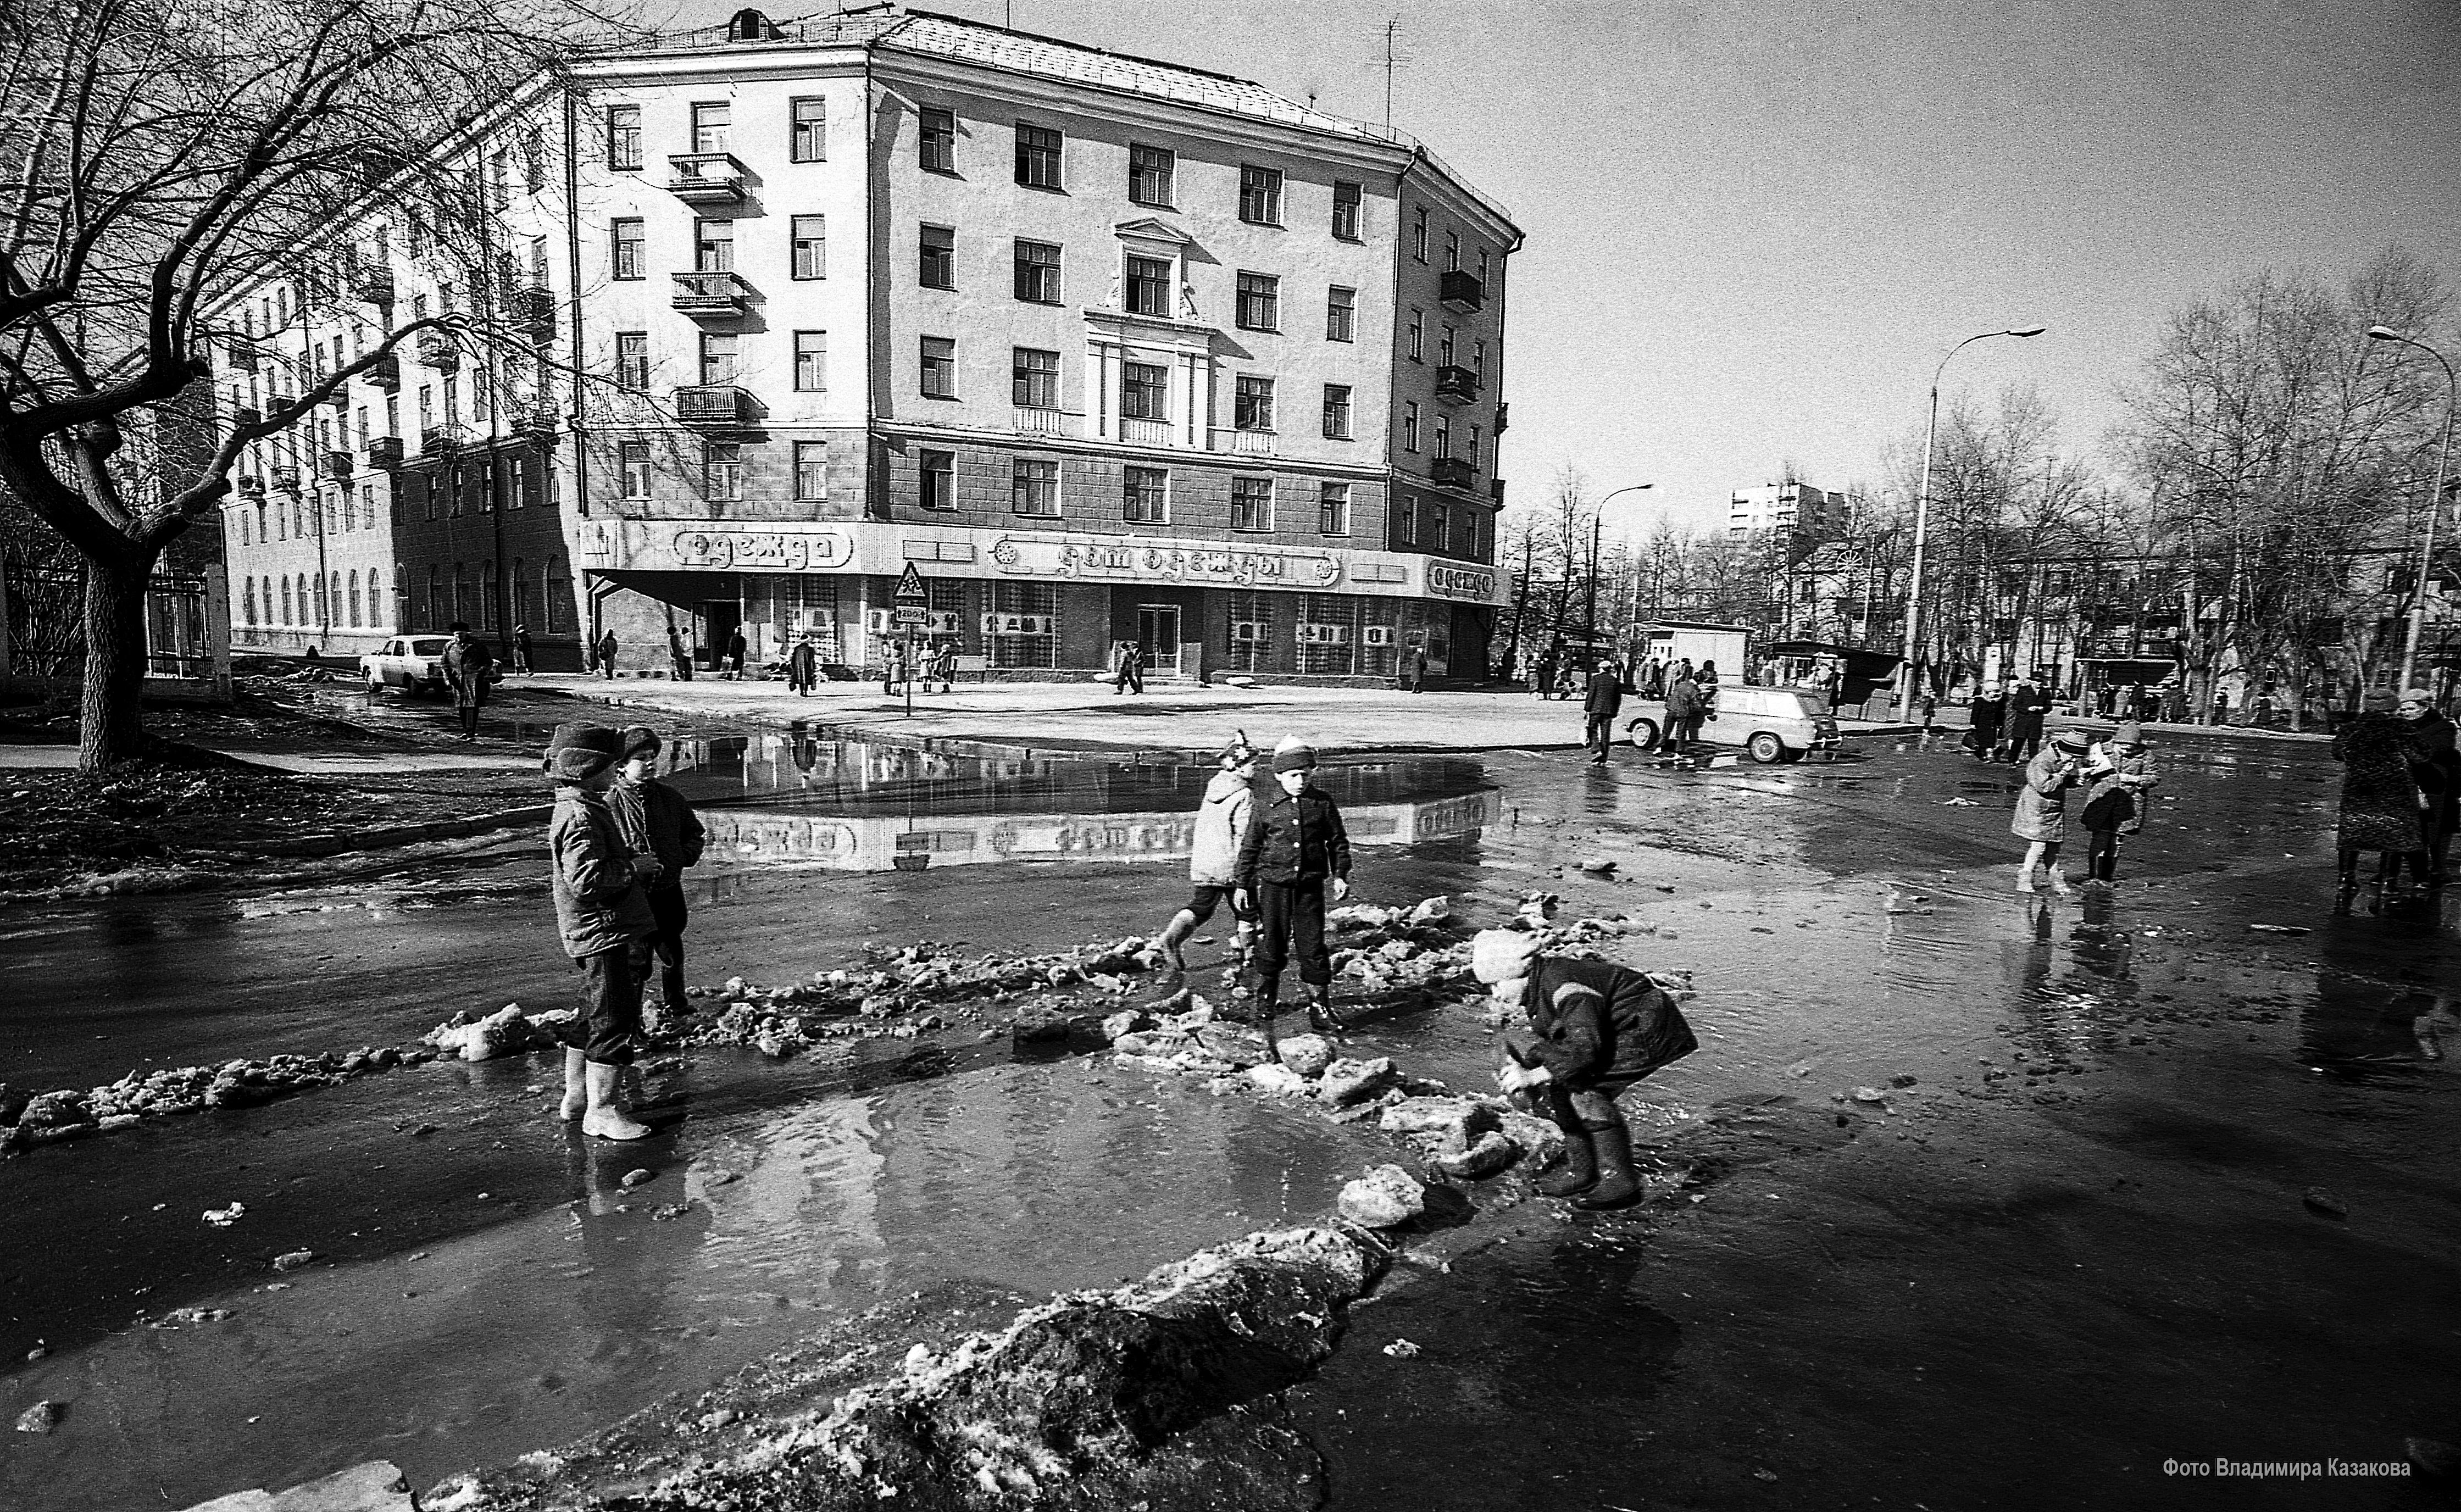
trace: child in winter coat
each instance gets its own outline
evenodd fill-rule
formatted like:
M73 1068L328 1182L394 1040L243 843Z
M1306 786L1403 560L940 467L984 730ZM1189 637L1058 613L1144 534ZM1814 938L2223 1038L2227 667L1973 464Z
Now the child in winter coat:
M634 855L605 798L623 750L615 730L596 725L564 724L554 730L544 766L556 787L548 838L554 903L562 944L586 977L584 1013L566 1033L566 1084L561 1112L567 1120L580 1118L585 1134L618 1141L643 1139L651 1132L616 1106L620 1070L631 1060L640 1022L643 979L655 925L641 884L658 871L654 859Z
M1173 916L1158 942L1174 973L1185 974L1184 943L1216 912L1225 898L1231 899L1236 927L1236 960L1245 965L1253 938L1254 910L1233 898L1239 851L1254 803L1253 780L1260 756L1241 732L1219 756L1221 770L1210 778L1196 818L1189 870L1192 889L1188 903Z
M683 932L689 919L680 872L697 863L705 844L705 829L687 799L670 785L651 776L660 745L658 735L643 725L622 731L623 756L618 779L609 791L609 802L633 852L653 859L657 868L645 884L645 896L655 925L653 953L662 966L660 1000L663 1015L680 1017L691 1013L683 970Z
M2059 851L2065 838L2065 794L2084 777L2084 762L2091 741L2081 730L2064 729L2026 765L2010 827L2013 834L2031 842L2020 869L2017 892L2034 894L2033 873L2039 864L2053 894L2064 897L2072 893L2059 867Z
M1338 1029L1330 1005L1331 965L1323 938L1327 891L1336 902L1347 896L1350 845L1340 813L1331 799L1311 785L1316 759L1313 747L1287 736L1275 748L1271 763L1280 793L1253 808L1244 832L1235 867L1234 907L1254 907L1261 923L1254 958L1255 1004L1269 1052L1275 1044L1273 1024L1281 973L1294 953L1307 991L1311 1023L1320 1029Z
M2084 777L2089 783L2079 820L2088 834L2088 883L2114 884L2119 836L2142 832L2145 794L2160 782L2147 754L2142 726L2131 721L2121 724L2108 740L2093 746L2086 756Z
M1647 975L1603 961L1543 956L1534 936L1518 929L1482 931L1472 942L1472 970L1500 1005L1523 1012L1527 1029L1509 1033L1497 1083L1508 1094L1525 1094L1554 1119L1566 1139L1566 1166L1537 1183L1545 1195L1571 1198L1577 1207L1599 1209L1624 1205L1639 1195L1629 1131L1615 1099L1631 1085L1697 1048L1697 1039L1671 996Z

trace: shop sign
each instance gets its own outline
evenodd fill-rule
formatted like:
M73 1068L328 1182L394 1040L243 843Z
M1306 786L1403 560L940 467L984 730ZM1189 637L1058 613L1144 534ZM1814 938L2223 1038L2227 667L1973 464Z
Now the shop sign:
M852 559L852 540L842 532L780 529L736 531L695 528L677 531L672 540L675 563L684 567L781 572L826 570L845 567Z
M1430 561L1424 568L1428 592L1437 597L1472 603L1493 603L1495 598L1496 575L1492 569L1463 566L1451 564Z
M1329 553L1306 553L1095 540L1039 541L1002 537L989 551L1001 572L1017 576L1176 583L1184 585L1325 589L1340 580L1343 569L1339 559Z

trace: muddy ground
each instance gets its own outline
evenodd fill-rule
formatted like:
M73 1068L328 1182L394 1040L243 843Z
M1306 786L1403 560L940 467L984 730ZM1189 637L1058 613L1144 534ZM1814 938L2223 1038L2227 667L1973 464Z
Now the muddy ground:
M2165 750L2165 800L2112 892L2027 904L2008 894L2007 771L1893 741L1838 766L1682 773L1523 753L1342 769L1329 775L1360 834L1360 896L1391 904L1444 893L1475 923L1500 920L1530 889L1647 926L1617 951L1637 966L1695 972L1702 1050L1635 1094L1637 1123L1698 1180L1636 1214L1572 1217L1506 1184L1469 1193L1478 1213L1354 1310L1338 1351L1273 1408L1305 1442L1331 1507L2027 1506L2429 1506L2438 1493L2415 1479L2215 1477L2215 1460L2390 1463L2412 1433L2454 1439L2456 1137L2443 993L2461 981L2452 905L2330 911L2330 762L2320 752L2183 740ZM1120 1282L1239 1233L1314 1220L1395 1141L1294 1106L1112 1062L1095 1039L1014 1046L991 1003L919 1033L832 1041L788 1059L700 1050L660 1075L691 1112L674 1135L627 1152L575 1143L547 1117L545 1060L414 1067L260 1108L159 1120L0 1164L19 1223L0 1238L6 1409L67 1401L59 1430L0 1446L0 1504L33 1507L172 1506L386 1456L421 1483L566 1442L859 1318L890 1331L993 1326L1029 1297ZM866 943L1045 950L1157 927L1176 901L1181 823L1204 774L1082 763L990 764L795 738L706 732L679 747L677 779L710 807L719 842L694 885L696 980L860 969ZM1 914L0 1080L86 1086L144 1067L410 1040L451 1012L569 1000L531 841L512 835L464 855L311 887L54 904ZM1442 1003L1377 1015L1351 1043L1463 1088L1481 1084L1492 1051L1474 1012ZM1603 882L1570 865L1603 853L1620 865ZM227 1317L149 1328L182 1306Z

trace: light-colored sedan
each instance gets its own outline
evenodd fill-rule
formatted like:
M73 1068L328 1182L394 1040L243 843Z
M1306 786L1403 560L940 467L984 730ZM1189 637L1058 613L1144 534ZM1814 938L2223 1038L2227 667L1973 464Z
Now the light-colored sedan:
M443 654L452 638L444 635L411 635L393 638L375 651L360 655L359 660L367 691L373 695L391 686L411 693L427 692L440 695L444 692Z
M1801 759L1808 754L1828 760L1842 744L1838 727L1819 691L1795 688L1720 684L1713 702L1714 717L1702 726L1700 738L1705 743L1741 746L1753 761L1765 764ZM1659 746L1667 724L1662 701L1644 700L1637 714L1627 718L1627 735L1637 747L1646 752Z

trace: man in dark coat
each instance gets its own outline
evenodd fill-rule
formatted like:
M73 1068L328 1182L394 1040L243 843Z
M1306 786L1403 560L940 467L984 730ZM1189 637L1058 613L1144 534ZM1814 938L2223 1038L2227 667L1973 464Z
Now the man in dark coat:
M1253 1001L1269 1051L1275 1043L1273 1023L1281 972L1294 954L1307 992L1311 1024L1321 1029L1338 1028L1330 1004L1331 964L1323 939L1327 892L1337 902L1348 895L1351 847L1338 805L1311 782L1316 760L1313 747L1288 736L1275 747L1271 765L1280 792L1252 808L1234 865L1233 911L1257 918Z
M1697 1049L1697 1039L1671 996L1649 976L1608 962L1543 955L1533 935L1518 930L1485 930L1472 941L1472 969L1501 1006L1521 1010L1527 1028L1507 1033L1498 1083L1508 1095L1521 1094L1547 1111L1566 1136L1566 1168L1537 1183L1544 1195L1571 1198L1577 1207L1596 1209L1626 1205L1639 1195L1628 1128L1616 1103L1618 1095L1650 1074Z
M1414 693L1423 692L1428 659L1425 646L1420 645L1412 648L1408 653L1407 690Z
M1969 730L1965 743L1978 760L1988 762L1995 759L2006 713L2007 703L2005 693L1985 687L1979 691L1969 706Z
M607 799L632 851L656 861L656 871L646 881L646 895L655 928L651 944L662 969L660 999L664 1015L677 1018L691 1012L683 970L683 933L689 919L680 873L698 862L705 845L705 828L680 792L652 776L660 743L658 735L646 726L633 726L622 732L623 756L617 779Z
M487 689L497 673L494 658L487 646L473 635L465 622L456 621L451 626L452 637L442 656L442 676L454 698L461 731L459 739L466 743L476 739L481 711L486 701Z
M790 650L787 659L787 681L799 696L808 696L817 682L817 650L810 633L806 632Z
M693 673L693 664L677 626L671 621L667 627L668 648L671 667L675 680L691 680Z
M1625 689L1615 662L1603 661L1593 672L1585 695L1586 742L1593 750L1591 764L1601 765L1607 762L1614 736L1614 722L1618 713Z
M2021 764L2031 760L2042 749L2045 720L2050 701L2047 692L2030 674L2020 679L2009 697L2001 746L2004 756L2011 764Z
M1687 662L1679 671L1665 696L1666 725L1664 738L1667 746L1680 755L1689 755L1693 744L1698 738L1708 707Z

